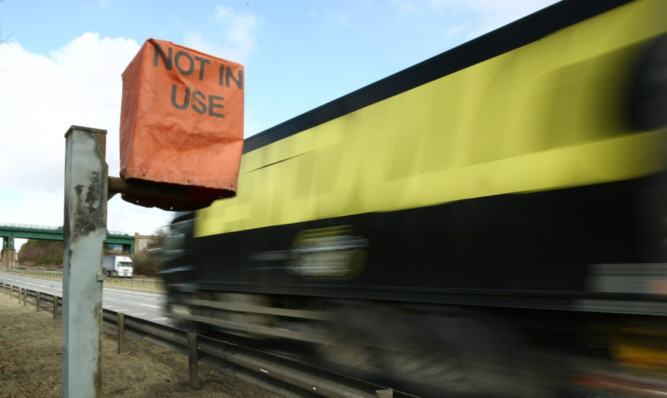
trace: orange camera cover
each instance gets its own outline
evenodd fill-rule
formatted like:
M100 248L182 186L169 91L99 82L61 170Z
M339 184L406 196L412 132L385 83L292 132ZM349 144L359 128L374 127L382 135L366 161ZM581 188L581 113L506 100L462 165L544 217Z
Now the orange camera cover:
M169 210L185 210L205 207L216 199L235 195L243 143L244 109L244 69L242 65L215 57L166 41L148 39L122 75L123 87L120 132L121 177L128 181L134 179L189 187L190 200L179 200L123 194L123 199L132 203L150 207L154 206Z

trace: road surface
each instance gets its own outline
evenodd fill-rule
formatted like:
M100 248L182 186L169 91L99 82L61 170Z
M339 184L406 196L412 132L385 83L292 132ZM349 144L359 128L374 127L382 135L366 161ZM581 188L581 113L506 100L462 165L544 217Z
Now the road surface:
M109 288L105 287L103 290L103 308L116 312L121 312L130 316L169 326L174 326L173 322L165 316L163 310L166 299L165 295L161 293L155 293ZM62 281L35 278L8 273L0 272L0 282L8 283L15 286L62 297Z

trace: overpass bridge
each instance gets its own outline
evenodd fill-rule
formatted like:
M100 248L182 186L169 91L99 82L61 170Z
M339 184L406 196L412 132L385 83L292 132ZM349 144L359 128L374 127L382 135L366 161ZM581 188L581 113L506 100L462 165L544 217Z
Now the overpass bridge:
M2 248L2 264L6 266L6 256L12 256L12 264L15 251L14 239L34 239L60 241L64 240L63 227L55 227L57 228L42 226L24 225L0 224L0 237L3 241ZM108 245L121 245L124 250L134 254L135 246L135 236L116 232L107 231L107 237L103 244Z

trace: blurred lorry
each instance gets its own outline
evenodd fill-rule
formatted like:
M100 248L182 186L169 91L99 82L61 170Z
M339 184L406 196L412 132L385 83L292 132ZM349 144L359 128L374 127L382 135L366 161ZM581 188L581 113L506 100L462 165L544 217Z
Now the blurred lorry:
M108 276L113 277L126 277L131 278L133 273L133 264L131 258L126 256L111 255L103 257L103 267L104 271Z
M196 213L179 213L171 223L162 272L167 292L167 311L171 317L199 330L238 335L268 344L301 343L314 360L362 377L371 374L380 383L421 396L564 397L574 388L607 389L617 393L653 396L667 392L667 84L667 1L565 0L246 139L236 197L217 201Z

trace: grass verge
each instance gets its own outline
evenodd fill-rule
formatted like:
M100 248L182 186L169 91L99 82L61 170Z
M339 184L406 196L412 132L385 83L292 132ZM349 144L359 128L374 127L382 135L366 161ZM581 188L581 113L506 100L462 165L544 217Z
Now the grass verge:
M100 397L249 397L272 398L278 395L200 363L200 383L202 388L197 391L189 386L187 357L137 338L126 336L126 352L117 354L116 329L104 326L101 359L102 385ZM61 331L62 319L52 319L52 314L44 311L36 312L34 305L24 306L22 302L5 294L0 294L0 398L45 397L61 397L62 336Z

